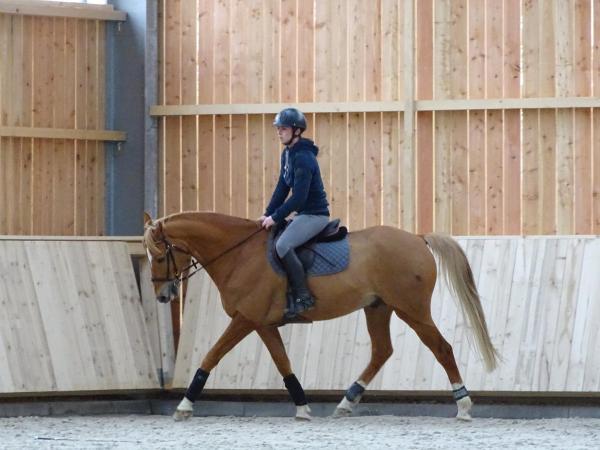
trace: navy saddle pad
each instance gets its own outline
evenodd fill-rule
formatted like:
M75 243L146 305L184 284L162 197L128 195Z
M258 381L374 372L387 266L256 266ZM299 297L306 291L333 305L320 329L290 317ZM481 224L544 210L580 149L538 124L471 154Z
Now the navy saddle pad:
M297 253L305 268L307 276L318 276L335 274L344 271L349 265L350 256L349 239L345 227L342 227L333 235L322 236L322 233L314 239L296 249ZM285 276L286 274L275 251L275 243L276 239L281 233L283 229L273 229L269 237L267 249L267 256L270 263L275 272ZM339 223L339 219L329 223L325 230L338 229ZM336 239L335 235L344 237L341 239ZM317 242L323 238L326 242Z

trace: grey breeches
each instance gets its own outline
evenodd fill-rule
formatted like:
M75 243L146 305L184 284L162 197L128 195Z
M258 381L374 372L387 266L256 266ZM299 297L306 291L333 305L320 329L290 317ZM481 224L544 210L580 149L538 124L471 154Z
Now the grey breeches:
M277 253L280 258L284 257L290 249L294 249L306 242L323 230L329 221L329 217L321 215L297 215L287 227L279 239L276 244L276 249Z

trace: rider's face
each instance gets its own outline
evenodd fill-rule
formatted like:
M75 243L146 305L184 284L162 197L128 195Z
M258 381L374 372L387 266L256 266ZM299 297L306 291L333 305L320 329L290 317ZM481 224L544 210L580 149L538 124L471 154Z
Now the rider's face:
M284 144L288 143L291 140L292 136L292 127L278 126L277 129L277 134L280 141Z

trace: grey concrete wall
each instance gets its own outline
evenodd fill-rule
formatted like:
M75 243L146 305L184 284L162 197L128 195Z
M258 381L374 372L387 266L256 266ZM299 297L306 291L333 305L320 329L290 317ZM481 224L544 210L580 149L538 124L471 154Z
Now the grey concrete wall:
M145 45L147 22L147 0L110 0L115 8L127 12L126 22L107 22L107 32L106 53L107 57L106 78L107 129L121 130L127 132L127 141L121 145L107 144L106 155L106 235L139 235L142 231L142 215L144 204L145 132Z

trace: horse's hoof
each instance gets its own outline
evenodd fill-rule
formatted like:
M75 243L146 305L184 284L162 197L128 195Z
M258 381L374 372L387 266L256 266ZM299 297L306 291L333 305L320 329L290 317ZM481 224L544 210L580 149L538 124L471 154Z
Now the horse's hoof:
M295 418L296 420L301 421L311 421L312 419L310 407L307 405L300 405L302 406L297 406L297 412Z
M352 415L352 411L348 409L344 408L338 408L337 407L332 415L333 418L342 418L349 417Z
M193 415L193 411L187 410L181 410L177 409L173 415L173 419L176 421L184 421L189 419Z
M469 396L467 396L457 401L457 407L458 409L456 418L461 421L465 421L467 422L472 420L470 413L473 404Z

